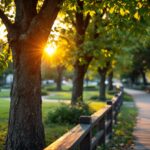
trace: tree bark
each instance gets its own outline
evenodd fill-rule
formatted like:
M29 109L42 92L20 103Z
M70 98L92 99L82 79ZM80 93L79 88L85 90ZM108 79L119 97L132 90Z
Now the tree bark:
M87 60L87 63L86 64L82 64L81 66L80 62L76 62L76 64L74 66L74 70L73 83L73 87L72 94L71 103L72 105L76 105L78 101L79 102L83 102L83 91L84 77L90 63L92 59L91 57L88 62Z
M106 99L106 87L105 83L107 70L106 68L98 68L98 72L100 76L100 80L99 89L99 100L101 100L105 101Z
M112 70L109 74L108 79L108 89L109 91L113 90L113 80L112 82L113 76L113 72Z
M34 48L29 45L25 44L16 43L16 45L13 49L13 58L14 66L13 64L14 70L14 78L12 87L11 92L11 100L9 118L8 133L6 143L6 150L41 150L43 149L45 145L44 134L44 129L42 123L42 117L41 106L42 102L41 97L41 53L32 53L34 52Z
M146 87L147 84L147 81L146 76L144 71L142 69L141 73L143 81L143 83Z
M64 66L57 66L57 74L56 85L56 89L57 91L61 91L62 89L62 76L63 78L62 74L63 76Z

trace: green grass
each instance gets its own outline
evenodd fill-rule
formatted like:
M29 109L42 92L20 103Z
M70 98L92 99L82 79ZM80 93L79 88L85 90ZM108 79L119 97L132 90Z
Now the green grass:
M71 91L61 91L59 92L55 91L51 91L47 97L49 99L65 100L70 100L71 98ZM93 100L92 97L98 97L99 96L99 92L97 91L84 91L83 95L83 99L86 100ZM107 99L110 99L114 96L112 94L106 94Z
M69 91L62 91L58 92L56 91L52 91L48 93L50 94L46 97L49 99L53 99L62 100L69 100L71 97L71 92Z
M7 132L8 115L9 113L9 103L11 102L6 99L5 101L4 98L0 98L0 150L4 149L3 148L4 143L6 134ZM44 124L46 140L46 143L47 145L53 142L54 141L66 132L71 128L73 127L73 125L65 124L60 124L62 125L56 124L52 124L49 126L45 124ZM43 114L43 122L45 121L48 112L53 110L53 111L57 108L61 106L62 103L57 103L43 102L42 110ZM105 106L105 103L99 102L90 102L89 105L90 108L95 111Z
M9 97L10 95L10 90L6 90L8 91L0 91L0 97Z
M44 128L45 126L45 135L46 143L47 147L48 145L56 140L65 133L69 131L74 125L64 124L65 125L60 124L62 125L56 124L52 124L49 126L45 125Z
M68 90L71 87L69 86L63 85L63 89L67 90L66 91L54 91L54 86L54 85L50 86L47 86L42 88L43 95L48 95L47 98L50 99L65 100L70 100L71 98L71 94L72 94L70 90ZM83 97L84 100L95 100L91 97L97 97L98 99L99 94L98 90L94 91L90 91L84 90ZM8 91L0 91L0 98L7 97L9 97L10 93L9 89ZM106 94L107 99L111 99L114 94L115 93L108 93L110 94ZM53 89L52 91L48 90L49 89Z
M55 84L51 84L43 86L42 87L42 88L48 91L56 91L56 84L54 83ZM62 85L62 90L65 91L71 91L72 90L72 86L70 85Z
M128 94L126 93L123 94L124 101L131 102L133 101L132 97Z
M0 150L2 150L3 149L4 141L6 135L7 129L8 115L9 105L9 101L5 100L1 101L0 99Z

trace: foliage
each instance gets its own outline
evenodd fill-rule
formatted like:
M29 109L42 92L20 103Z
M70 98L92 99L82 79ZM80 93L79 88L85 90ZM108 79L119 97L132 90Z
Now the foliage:
M133 101L132 97L128 94L124 92L123 97L124 101L128 102L132 102Z
M7 126L3 125L0 124L0 132L1 130L0 135L0 150L3 150L4 148L5 137L7 132Z
M64 124L59 125L61 124L52 124L50 125L45 125L45 129L46 143L47 146L56 140L71 129L73 126L74 125Z
M8 62L10 62L12 58L11 59L11 54L7 43L4 43L3 40L2 42L0 38L0 66L1 70L0 68L0 74L4 72L3 71L8 67Z
M48 95L48 92L46 90L42 89L41 94L43 96Z
M86 86L85 85L84 90L89 91L96 91L97 90L97 86L91 85L90 86Z
M91 101L93 102L89 102L88 105L91 111L95 111L93 112L100 110L100 109L105 107L106 105L106 103L97 101L98 102L94 101L96 102Z
M63 124L61 123L65 124L63 123L70 124L77 124L79 121L79 117L82 115L90 115L92 113L89 109L88 105L84 104L83 104L76 106L70 106L63 104L62 106L56 109L57 110L53 112L49 112L47 118L45 122L46 122L46 124L56 123Z

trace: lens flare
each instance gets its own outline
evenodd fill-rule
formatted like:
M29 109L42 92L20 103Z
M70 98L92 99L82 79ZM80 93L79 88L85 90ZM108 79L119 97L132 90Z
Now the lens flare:
M49 54L47 55L52 56L55 52L55 48L50 45L47 45L44 50L46 54Z

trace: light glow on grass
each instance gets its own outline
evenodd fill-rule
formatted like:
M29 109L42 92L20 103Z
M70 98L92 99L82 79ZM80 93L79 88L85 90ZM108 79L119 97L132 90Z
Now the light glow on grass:
M92 102L90 103L89 104L89 108L94 111L97 111L105 107L106 105L106 103L102 102Z

